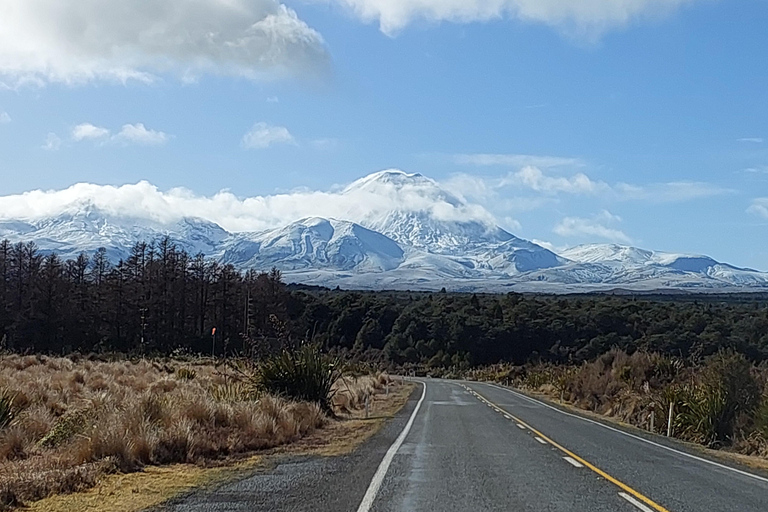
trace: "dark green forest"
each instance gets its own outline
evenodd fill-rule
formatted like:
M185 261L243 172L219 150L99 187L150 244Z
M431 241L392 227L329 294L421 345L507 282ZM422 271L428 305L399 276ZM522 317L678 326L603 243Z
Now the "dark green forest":
M66 261L53 254L43 254L32 244L0 242L0 337L4 349L17 352L67 353L114 352L137 354L196 354L237 355L280 342L311 340L331 349L393 365L420 364L432 367L466 367L501 362L520 364L530 361L572 363L591 360L615 347L630 353L641 350L671 354L697 361L728 347L757 362L768 360L768 296L764 294L655 296L607 295L551 296L510 293L506 295L408 292L358 292L285 285L278 270L240 272L234 267L182 251L167 239L135 245L129 258L113 264L103 251Z

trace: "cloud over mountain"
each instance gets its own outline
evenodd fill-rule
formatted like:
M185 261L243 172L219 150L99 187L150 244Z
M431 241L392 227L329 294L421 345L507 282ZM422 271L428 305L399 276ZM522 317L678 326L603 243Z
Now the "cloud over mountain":
M275 0L189 0L182 2L174 0L4 0L0 6L0 75L13 84L28 82L42 83L49 82L80 83L96 79L154 81L159 74L171 73L188 80L209 73L257 78L302 74L323 68L329 62L322 36L297 17L296 12Z
M393 34L416 20L435 22L447 21L459 23L507 18L546 24L581 36L596 37L611 28L624 25L637 18L663 15L695 0L485 0L325 0L333 1L347 7L365 21L377 21L385 34Z
M398 176L415 176L396 171L383 171L357 181L346 187L323 191L299 190L287 193L241 198L228 191L222 191L212 196L198 195L187 189L179 188L163 191L146 181L118 186L81 183L62 190L38 190L0 197L0 220L7 219L39 220L73 210L80 210L86 205L92 205L102 211L115 216L150 220L164 224L170 224L188 217L201 218L218 224L230 232L256 231L278 227L302 218L314 216L358 221L382 215L393 210L417 212L425 212L437 219L448 221L476 221L486 224L494 223L493 215L480 205L470 204L453 194L447 192L436 182L428 178L397 180Z

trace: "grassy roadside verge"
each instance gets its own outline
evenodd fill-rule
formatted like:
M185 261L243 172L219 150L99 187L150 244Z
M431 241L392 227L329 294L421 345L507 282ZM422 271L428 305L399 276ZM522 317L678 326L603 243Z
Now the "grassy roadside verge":
M641 428L616 417L591 411L568 402L561 402L551 393L535 390L506 386L494 381L494 384L501 385L520 393L571 413L575 415L617 427L627 432L644 437L657 437L658 441L672 443L678 447L682 447L691 453L721 463L732 463L768 473L768 460L760 456L746 455L729 451L708 448L700 444L675 438L670 438Z
M366 419L364 409L355 407L339 412L337 418L327 420L322 427L293 442L270 449L211 462L209 466L196 464L179 464L168 466L148 466L138 473L105 475L95 487L83 492L54 496L31 503L27 509L32 512L64 512L83 511L116 512L135 512L155 506L175 496L198 487L214 485L245 475L252 471L267 469L283 456L292 455L338 456L351 452L374 434L406 404L415 384L392 379L387 389L379 389L370 394L370 414ZM350 386L354 392L366 388L365 382L356 382Z

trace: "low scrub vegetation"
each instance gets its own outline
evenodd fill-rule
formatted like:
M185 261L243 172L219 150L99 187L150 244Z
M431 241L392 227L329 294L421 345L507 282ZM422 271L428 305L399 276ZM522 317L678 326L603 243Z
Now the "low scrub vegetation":
M76 491L94 485L103 474L114 471L135 471L147 464L196 463L275 446L293 441L322 426L328 420L322 406L308 401L297 401L263 392L237 380L224 369L212 366L154 362L145 360L113 362L13 355L0 358L0 509L57 493Z
M722 351L697 364L678 358L640 351L630 354L618 349L613 349L592 361L578 365L531 364L522 366L500 364L470 371L467 376L480 380L491 380L546 394L554 398L566 401L580 408L616 418L627 423L662 434L666 434L670 409L672 413L672 435L678 438L716 448L726 447L748 455L768 456L768 366L753 366L741 353Z

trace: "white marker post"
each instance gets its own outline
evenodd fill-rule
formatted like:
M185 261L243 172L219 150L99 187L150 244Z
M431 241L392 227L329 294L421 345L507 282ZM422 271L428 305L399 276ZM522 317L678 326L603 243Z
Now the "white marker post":
M667 433L667 437L671 437L672 435L672 420L674 413L674 402L670 402L668 420Z

